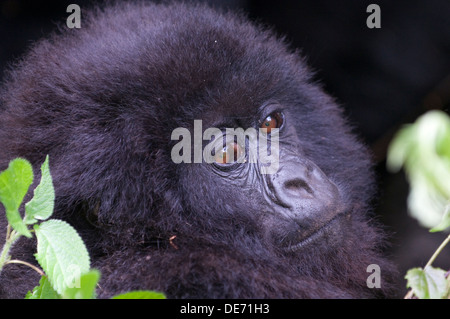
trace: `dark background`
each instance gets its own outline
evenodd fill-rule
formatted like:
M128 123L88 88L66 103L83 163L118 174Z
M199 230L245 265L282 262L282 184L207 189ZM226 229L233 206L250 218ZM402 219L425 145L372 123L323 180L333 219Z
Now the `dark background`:
M386 250L398 264L401 278L409 268L423 266L445 237L445 234L430 234L407 214L406 203L408 188L403 173L391 174L385 170L386 148L394 133L402 124L410 122L428 110L436 108L448 111L450 103L450 0L411 0L407 1L361 0L302 0L286 1L264 0L204 0L212 5L245 12L251 19L272 27L281 35L286 35L291 46L301 50L327 91L342 105L351 124L355 127L355 132L372 148L378 178L379 192L374 204L376 216L386 227L390 234L391 247ZM0 74L26 51L30 44L52 31L67 18L66 8L71 2L80 5L82 10L92 5L95 1L77 0L64 1L0 0ZM366 8L371 3L377 3L381 9L381 29L369 29L366 25ZM450 270L450 255L448 247L433 264Z

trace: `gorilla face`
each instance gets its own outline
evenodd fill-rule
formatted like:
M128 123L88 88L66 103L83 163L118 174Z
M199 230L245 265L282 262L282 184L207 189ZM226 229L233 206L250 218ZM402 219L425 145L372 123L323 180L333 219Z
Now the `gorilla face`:
M256 118L228 118L232 127L226 127L226 123L215 121L218 125L214 128L209 128L205 131L213 129L213 136L206 146L202 155L211 155L211 159L203 159L209 164L196 167L192 175L205 176L204 180L185 184L195 186L185 191L189 194L199 193L199 183L203 182L206 188L214 188L221 194L229 194L236 190L233 200L227 206L239 205L230 209L238 214L243 201L247 198L247 205L253 213L252 218L258 221L267 236L276 247L292 252L321 239L330 248L340 243L341 224L345 223L343 201L338 188L319 167L302 153L300 141L297 133L282 105L275 103L269 103L258 109ZM203 148L203 143L194 144L193 154L203 151L194 149L199 146ZM239 124L251 125L248 129L236 128ZM194 127L194 135L199 133L199 127ZM216 206L212 202L210 207ZM186 160L190 162L189 155Z
M338 176L340 172L338 156L349 146L342 139L347 133L337 107L319 88L308 83L309 76L303 63L295 53L285 54L281 60L269 40L255 48L249 43L241 42L227 34L197 28L196 32L204 46L195 60L206 62L199 65L186 60L182 65L190 74L186 92L196 91L195 95L183 93L182 104L190 106L190 114L177 117L191 120L182 122L193 138L188 140L189 149L180 150L178 143L186 141L177 134L170 145L177 155L183 152L184 161L176 161L183 191L183 206L204 220L223 220L210 229L211 234L222 234L217 227L226 233L235 232L237 228L243 233L254 233L274 249L291 253L303 248L331 250L339 245L350 225L350 213L353 208ZM361 146L355 143L347 152L355 152ZM362 160L365 156L361 148L358 152ZM354 169L365 164L363 159ZM224 225L235 225L230 230ZM211 161L206 157L211 153ZM206 63L209 57L215 58Z
M367 266L374 263L382 266L385 275L392 267L378 254L379 232L365 220L373 183L368 152L355 138L334 101L312 80L303 60L271 32L248 22L245 18L229 14L219 14L208 8L177 4L166 6L140 3L120 5L84 14L83 27L78 30L66 30L38 43L7 77L0 95L0 169L4 169L12 158L20 156L29 159L37 168L48 153L56 194L55 216L69 222L77 228L91 252L93 266L102 270L101 297L132 289L152 289L166 292L169 297L251 298L272 297L357 297L382 295L390 289L375 291L366 287ZM0 283L0 295L17 296L32 288L25 274L22 282ZM32 256L33 248L17 246L22 254ZM7 224L0 211L0 227Z

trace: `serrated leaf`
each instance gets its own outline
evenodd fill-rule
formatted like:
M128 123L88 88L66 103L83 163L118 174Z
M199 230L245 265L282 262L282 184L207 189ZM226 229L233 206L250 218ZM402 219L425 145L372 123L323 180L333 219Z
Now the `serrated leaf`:
M33 172L31 164L26 159L17 158L10 162L8 168L0 174L0 201L5 208L7 219L12 228L20 234L30 238L31 234L22 219L19 212L19 208L29 188L33 181Z
M25 220L25 224L32 224L37 222L37 220L43 220L47 219L52 215L54 207L55 195L52 179L49 168L49 159L48 154L45 160L41 167L41 179L39 184L34 190L34 195L32 199L25 205L25 213L26 211Z
M42 276L39 282L39 286L36 286L33 290L28 292L25 297L25 299L60 299L61 297L53 288L48 280L47 276Z
M80 276L79 285L76 287L66 289L63 295L63 299L94 299L96 296L95 290L98 282L100 278L100 272L97 270L92 270Z
M420 299L440 299L447 295L447 282L445 276L445 271L441 269L429 266L424 269L420 268L416 268L410 269L407 273L405 277L407 280L407 287L412 289L415 295Z
M74 287L82 274L86 273L90 268L90 261L88 252L81 238L73 227L64 221L52 219L34 226L37 239L37 252L35 256L40 265L46 273L51 284L56 291L61 294L68 288Z
M112 297L112 299L166 299L166 296L162 293L151 291L133 291L117 295Z

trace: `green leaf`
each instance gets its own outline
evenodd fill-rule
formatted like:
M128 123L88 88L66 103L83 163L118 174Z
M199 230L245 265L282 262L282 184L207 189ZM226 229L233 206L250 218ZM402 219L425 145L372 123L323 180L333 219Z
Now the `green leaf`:
M92 270L80 276L79 284L74 287L66 289L63 295L63 299L94 299L96 296L95 292L96 286L100 278L100 272L97 270Z
M403 166L414 149L414 126L410 125L405 125L397 132L389 146L387 154L386 163L388 170L395 172L399 171L401 168Z
M19 212L19 208L29 188L33 181L33 172L31 164L26 159L17 158L10 162L8 168L0 174L0 201L5 208L7 219L12 228L20 234L30 238L31 234L22 220Z
M411 186L411 191L408 198L408 208L411 215L415 218L425 227L430 228L434 231L441 231L450 226L450 217L448 213L444 213L450 197L450 118L445 112L435 110L430 111L418 118L416 122L401 129L394 138L389 147L387 159L387 165L390 170L397 171L403 166Z
M430 228L430 232L435 232L442 231L450 227L450 204L447 204L445 207L444 216L443 214L442 219L440 223L436 226L431 229Z
M447 282L445 276L445 271L441 269L429 266L424 269L420 268L416 268L410 269L407 273L405 277L407 280L407 287L411 288L416 296L421 299L440 299L447 295Z
M33 290L28 292L25 297L25 299L60 299L61 297L52 287L46 276L42 276L39 282L39 286L36 286Z
M25 213L26 211L25 220L25 224L33 224L37 222L37 219L42 220L48 219L52 215L54 207L55 195L52 179L49 169L49 159L48 154L45 160L41 167L41 179L39 184L34 190L34 195L32 199L25 205Z
M421 174L413 174L410 178L410 185L411 183L410 191L407 202L410 215L418 220L423 227L430 228L436 227L442 220L447 201L442 195L434 190L425 177Z
M112 299L166 299L166 296L162 293L151 291L133 291L117 295L112 297Z
M79 280L80 276L90 270L90 261L88 252L81 238L73 227L61 220L49 220L34 226L37 239L37 252L35 256L40 265L47 275L50 282L55 290L61 295L67 288L71 288L75 286Z

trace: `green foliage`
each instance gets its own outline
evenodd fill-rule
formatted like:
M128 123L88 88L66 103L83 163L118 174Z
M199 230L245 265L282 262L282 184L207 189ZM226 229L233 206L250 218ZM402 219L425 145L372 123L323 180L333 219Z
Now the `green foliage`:
M19 208L29 188L33 181L33 173L31 165L29 162L23 159L18 158L12 161L11 161L8 168L0 174L0 201L5 208L7 220L14 230L21 235L31 238L31 234L22 220L19 212Z
M55 195L52 179L49 168L49 157L47 156L44 162L41 167L41 179L40 183L34 190L34 196L25 206L26 215L25 216L25 224L33 224L37 222L37 220L46 220L52 215L54 207Z
M165 295L161 293L150 291L134 291L130 292L114 296L112 299L165 299Z
M424 269L420 268L409 269L405 277L407 280L407 287L412 288L416 296L421 299L440 299L446 297L448 293L447 281L445 277L445 271L441 269L429 266Z
M50 220L34 226L37 240L37 252L35 256L40 265L43 269L52 285L59 294L63 294L65 290L73 285L75 281L79 280L79 277L90 269L90 261L88 252L82 240L74 228L65 222L60 220Z
M79 282L77 285L73 285L73 287L67 288L62 295L64 299L92 299L96 297L95 289L98 282L100 278L100 272L97 270L92 270L86 273L85 273L79 278Z
M403 167L410 184L410 192L408 198L408 209L411 215L418 220L420 224L427 228L432 232L445 231L450 227L450 119L446 113L439 111L430 111L422 116L413 124L405 126L397 133L388 150L387 165L390 170L397 171ZM432 256L424 268L414 268L408 271L406 276L407 286L412 289L407 298L413 294L422 299L437 298L448 298L450 291L450 278L446 278L444 270L430 266L450 240L449 235Z
M442 231L450 226L450 209L449 205L450 193L450 118L442 111L430 111L418 119L414 124L406 126L399 131L389 147L387 161L388 168L393 171L398 171L403 165L409 181L411 189L408 199L408 207L410 212L424 227L431 228L431 231Z
M42 276L39 282L39 286L36 286L30 293L30 291L26 294L25 299L59 299L61 298L59 294L54 290L47 277L46 276Z
M100 276L99 270L90 270L90 257L83 241L74 228L64 221L53 219L48 220L53 213L55 197L52 179L49 167L49 160L48 155L41 167L41 179L39 184L34 190L33 197L26 205L23 220L19 210L33 180L33 172L31 164L27 161L19 158L11 161L8 168L0 174L0 201L5 208L8 225L6 241L0 255L0 274L5 265L15 263L25 264L36 270L42 275L38 286L26 294L25 299L89 299L96 298L96 289ZM35 257L44 272L33 265L23 261L11 260L10 251L12 247L21 236L32 237L32 232L35 232L37 243L37 251ZM136 291L117 296L117 299L143 299L166 298L163 294L150 291ZM32 224L33 230L28 229Z

